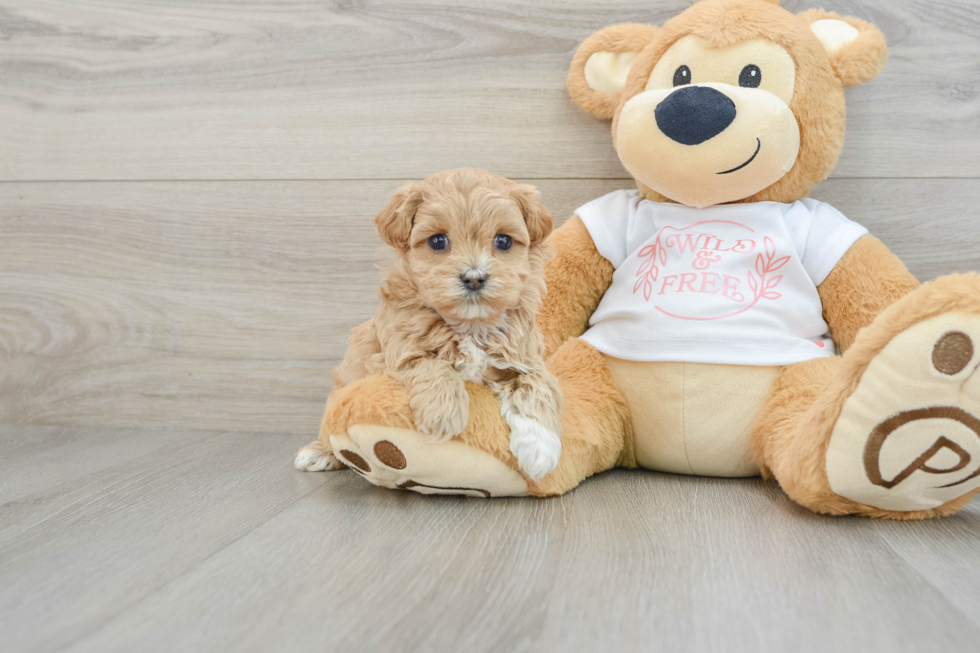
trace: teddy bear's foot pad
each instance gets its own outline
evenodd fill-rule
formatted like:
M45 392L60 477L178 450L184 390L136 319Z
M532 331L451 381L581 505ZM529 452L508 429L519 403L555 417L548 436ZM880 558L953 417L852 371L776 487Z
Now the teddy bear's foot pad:
M425 494L453 494L486 498L506 496L526 496L528 492L527 482L521 475L490 454L454 440L433 444L415 431L389 427L366 425L349 426L347 435L330 435L330 441L335 454L353 470L375 485L395 489L409 490Z
M836 494L860 503L891 511L930 510L980 488L980 314L949 313L920 322L894 337L870 363L853 394L847 400L831 436L826 461L829 484Z

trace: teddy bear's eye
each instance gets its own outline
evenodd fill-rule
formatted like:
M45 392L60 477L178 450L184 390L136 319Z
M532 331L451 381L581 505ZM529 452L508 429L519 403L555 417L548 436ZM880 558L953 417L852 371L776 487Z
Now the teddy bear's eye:
M675 87L692 83L691 82L691 72L688 66L682 64L675 72L673 78L673 84Z
M762 79L762 74L760 68L754 64L750 64L743 68L739 76L739 84L741 87L756 88L760 86Z

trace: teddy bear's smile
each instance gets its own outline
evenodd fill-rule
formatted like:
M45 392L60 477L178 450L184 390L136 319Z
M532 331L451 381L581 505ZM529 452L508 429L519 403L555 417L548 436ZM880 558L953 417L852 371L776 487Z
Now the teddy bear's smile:
M753 162L758 155L761 149L761 139L757 138L757 146L755 151L751 157L748 160L734 168L724 171L716 173L720 175L732 173L744 168Z

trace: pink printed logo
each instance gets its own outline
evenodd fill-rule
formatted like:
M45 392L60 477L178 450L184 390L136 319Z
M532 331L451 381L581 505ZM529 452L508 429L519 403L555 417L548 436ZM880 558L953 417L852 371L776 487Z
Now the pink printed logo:
M739 289L743 277L709 271L709 266L721 262L727 253L749 254L756 250L757 242L751 238L739 239L726 248L724 241L709 233L680 233L698 226L708 224L724 224L734 226L754 234L754 230L739 223L728 221L703 221L681 229L668 226L659 231L653 243L642 248L638 254L642 262L637 272L633 291L634 295L641 290L646 301L651 299L660 280L658 295L672 294L689 292L692 299L699 294L721 295L735 303L744 303L747 298ZM763 300L776 300L782 296L775 289L783 279L783 275L772 275L790 261L790 256L777 257L775 243L767 236L763 238L764 250L756 256L754 270L748 270L744 279L752 293L750 302L737 310L719 315L703 317L683 315L666 310L659 305L654 307L660 312L671 317L688 320L716 320L734 316L749 310ZM684 272L660 277L661 267L668 264L671 249L682 255L689 252L694 255L690 266L698 272ZM667 230L677 232L664 235Z

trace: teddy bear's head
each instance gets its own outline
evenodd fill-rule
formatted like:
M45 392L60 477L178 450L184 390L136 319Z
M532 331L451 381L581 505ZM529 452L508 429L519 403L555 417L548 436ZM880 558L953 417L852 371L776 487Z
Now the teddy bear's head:
M621 161L649 200L672 201L696 207L742 201L791 202L802 198L831 172L843 147L845 124L845 87L871 81L882 69L888 54L883 34L868 22L815 9L795 15L779 7L778 0L703 0L660 27L628 23L604 28L585 41L574 56L568 79L570 93L579 106L598 118L611 118L614 143Z

